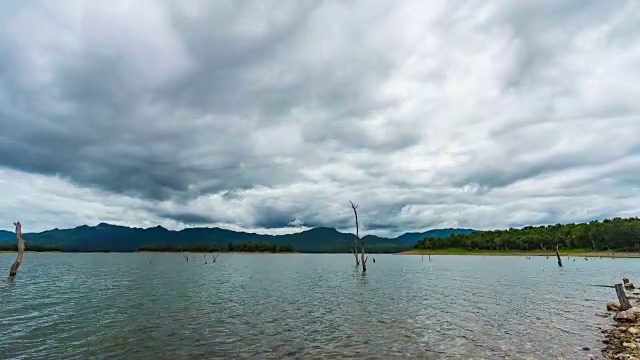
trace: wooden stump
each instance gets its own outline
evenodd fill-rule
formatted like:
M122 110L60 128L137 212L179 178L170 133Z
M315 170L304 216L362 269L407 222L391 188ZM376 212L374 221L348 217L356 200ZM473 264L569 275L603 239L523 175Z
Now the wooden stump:
M618 299L621 307L621 311L629 310L632 306L629 301L627 297L624 289L622 284L615 284L615 288Z
M559 267L563 267L560 255L558 249L558 244L556 247L556 254L558 262Z

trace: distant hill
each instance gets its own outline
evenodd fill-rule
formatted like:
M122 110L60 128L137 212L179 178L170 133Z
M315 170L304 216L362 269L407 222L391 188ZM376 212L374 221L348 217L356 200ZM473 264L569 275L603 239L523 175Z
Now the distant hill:
M15 240L15 233L9 231L1 230L0 231L0 243L2 243L5 241L11 240Z
M353 247L354 234L340 232L333 228L319 227L293 234L281 235L265 235L214 228L189 228L178 231L169 230L159 226L148 228L133 228L102 223L93 227L84 225L69 229L55 229L37 233L24 233L25 243L37 246L58 248L64 251L104 251L131 252L143 247L158 245L185 246L192 244L206 244L212 246L225 247L229 244L238 244L252 242L266 243L279 246L291 245L296 252L350 252ZM467 234L474 231L469 229L437 229L419 233L407 233L395 238L387 238L370 235L364 236L367 252L396 252L412 248L420 240L426 237L445 237L451 234ZM7 231L0 231L0 245L10 245L15 243L15 233Z

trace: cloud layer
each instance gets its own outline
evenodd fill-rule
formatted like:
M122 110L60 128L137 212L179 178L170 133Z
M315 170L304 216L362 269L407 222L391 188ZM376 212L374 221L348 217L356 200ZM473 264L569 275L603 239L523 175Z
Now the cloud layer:
M542 3L534 1L306 1L139 1L27 1L0 5L0 171L0 219L9 225L17 218L34 230L106 221L125 225L178 227L202 225L276 233L317 226L352 228L349 199L359 204L366 231L383 235L444 226L490 228L588 220L611 216L640 215L640 102L640 6L637 2L567 1Z

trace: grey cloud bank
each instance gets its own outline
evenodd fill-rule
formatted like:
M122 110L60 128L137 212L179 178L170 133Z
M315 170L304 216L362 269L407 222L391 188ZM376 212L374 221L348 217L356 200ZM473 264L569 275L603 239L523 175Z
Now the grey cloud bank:
M82 1L24 1L0 5L0 214L5 230L18 218L28 231L106 222L132 226L164 226L170 228L203 225L278 234L316 226L353 228L349 200L358 203L365 232L385 236L437 227L468 227L483 229L640 215L640 102L640 4L636 2L568 1L556 2L514 1L297 1Z

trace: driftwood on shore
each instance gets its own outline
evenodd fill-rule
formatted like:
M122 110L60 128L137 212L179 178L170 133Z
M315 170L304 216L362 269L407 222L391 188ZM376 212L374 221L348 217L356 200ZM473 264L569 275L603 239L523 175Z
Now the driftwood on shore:
M17 257L15 261L11 267L9 276L12 278L16 276L18 268L21 264L23 258L24 248L24 243L21 229L21 225L19 221L14 223L13 223L15 227L16 237L18 245L17 253Z

